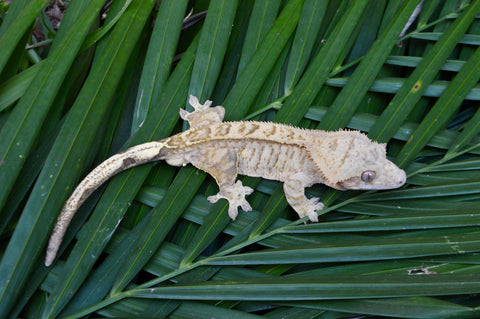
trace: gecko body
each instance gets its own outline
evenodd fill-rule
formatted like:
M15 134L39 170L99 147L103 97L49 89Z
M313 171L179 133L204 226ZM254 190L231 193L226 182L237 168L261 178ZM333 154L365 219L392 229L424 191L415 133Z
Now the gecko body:
M237 174L264 178L283 182L284 191L288 203L298 214L300 218L307 217L314 222L318 221L316 210L322 209L323 205L318 198L305 198L304 189L319 182L339 190L360 189L365 190L398 188L406 182L406 173L386 158L386 146L372 141L365 135L357 131L345 131L327 132L319 130L310 130L269 122L242 121L236 122L222 122L225 112L222 106L211 107L211 100L201 105L196 97L190 96L189 102L195 109L191 113L181 109L179 116L190 123L190 129L160 141L146 143L132 147L107 159L86 176L77 187L64 205L50 238L45 263L48 267L52 263L68 226L76 211L91 193L112 176L131 167L154 161L165 160L169 165L180 166L191 164L211 175L216 181L220 189L216 195L207 197L213 203L223 198L229 202L228 214L233 220L238 215L238 207L250 212L251 208L245 197L253 192L252 188L243 185L237 178Z

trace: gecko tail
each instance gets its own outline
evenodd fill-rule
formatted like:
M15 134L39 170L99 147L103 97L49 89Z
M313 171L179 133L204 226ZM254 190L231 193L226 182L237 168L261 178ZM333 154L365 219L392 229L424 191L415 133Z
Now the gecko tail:
M46 254L45 263L47 267L52 264L56 256L61 243L68 227L76 212L83 203L96 189L113 176L129 168L150 162L165 159L162 150L165 147L167 139L159 141L146 143L134 146L120 153L114 155L100 164L85 177L76 188L64 205L57 220L49 240Z

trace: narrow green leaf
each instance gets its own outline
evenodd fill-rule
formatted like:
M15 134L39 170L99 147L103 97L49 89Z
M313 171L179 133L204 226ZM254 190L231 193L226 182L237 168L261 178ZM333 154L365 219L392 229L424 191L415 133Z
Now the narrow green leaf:
M197 231L191 243L187 246L184 255L180 264L180 268L188 267L195 257L197 257L212 243L231 221L230 217L228 215L228 203L220 202L215 204L214 204L212 208Z
M281 232L288 233L318 233L364 231L384 231L438 228L469 226L475 226L480 224L480 212L469 209L468 210L452 212L441 212L437 211L426 213L414 212L409 216L394 216L390 218L379 217L360 220L351 220L335 222L326 222L317 224L301 225L285 229Z
M460 215L465 210L475 210L478 204L474 201L470 202L461 202L439 201L435 199L427 199L411 201L407 200L391 201L362 202L350 203L338 209L341 211L359 214L365 214L373 216L389 216L393 217L397 214L401 215L413 213L422 215L424 214L453 215L458 211Z
M408 2L404 2L395 12L394 17L389 20L389 23L385 23L381 29L379 29L383 19L385 18L384 13L389 1L374 1L369 3L369 4L363 13L357 32L354 36L356 38L345 61L348 63L355 61L364 57L372 46L379 35L379 30L382 30L382 33L387 33L390 25L401 12L402 6ZM354 69L344 71L346 74L350 74L354 72ZM383 62L382 60L377 62Z
M132 290L128 296L140 298L182 299L213 300L255 300L259 301L276 300L324 300L358 298L413 296L444 295L454 295L476 293L480 290L480 282L475 274L462 275L409 276L384 276L380 275L372 276L334 276L267 278L256 278L252 280L246 280L192 284L191 285Z
M401 297L397 298L389 298L346 300L338 300L322 301L295 303L288 302L283 304L292 306L313 308L352 313L359 313L397 318L416 318L420 319L433 318L446 318L444 317L454 318L459 315L460 318L476 316L478 311L472 307L467 307L451 302L439 299L426 297Z
M264 37L273 25L277 17L281 2L280 0L271 0L267 1L261 0L257 0L254 4L250 18L242 52L237 71L240 75L260 45Z
M384 93L393 93L391 94L399 93L401 88L403 87L406 82L406 80L402 78L383 78L377 80L373 82L368 91ZM434 81L427 85L423 95L423 96L430 97L440 97L442 94L450 84L450 82L444 81ZM336 87L343 87L349 82L349 78L333 78L326 81L327 84ZM470 90L464 99L471 100L480 100L480 86L477 85Z
M314 318L318 317L322 313L325 311L320 311L316 309L309 309L305 307L297 307L297 305L292 305L292 307L286 307L278 308L274 310L269 313L269 319L296 318Z
M34 153L30 155L29 159L23 168L19 177L8 199L4 208L4 212L0 221L0 233L3 233L12 216L25 198L35 181L43 166L50 150L53 145L59 130L59 126L53 133L48 135L45 141L42 142Z
M127 315L134 317L153 318L163 318L167 317L178 318L186 318L191 317L193 313L196 319L226 318L237 319L259 319L263 317L257 315L251 314L235 309L230 309L217 305L212 305L205 303L189 301L179 302L178 304L178 308L172 309L166 305L167 310L171 310L173 312L161 312L165 307L159 307L159 303L150 304L141 299L129 299L115 304L101 311L100 314L110 317L121 317ZM145 317L138 311L148 311L146 310L159 309L159 313ZM177 303L173 301L168 301L169 304L177 305Z
M463 14L450 25L441 38L427 53L422 61L409 77L369 132L370 137L381 142L386 142L392 137L411 111L424 92L448 57L453 49L467 29L477 14L480 10L480 2L474 1Z
M43 64L43 61L32 66L18 74L13 77L6 82L0 85L0 112L4 110L11 105L21 98L30 86L31 82L39 71Z
M322 262L347 262L406 258L439 255L461 254L480 251L478 232L444 235L440 236L385 238L365 238L361 240L355 239L347 241L332 241L319 244L299 245L288 247L220 257L212 257L205 260L203 264L212 265L249 265L315 263Z
M288 93L295 87L309 60L322 22L327 9L327 2L319 0L306 0L304 4L292 47L285 76L284 91Z
M442 164L428 169L429 172L440 172L453 171L457 172L461 171L480 170L480 160L475 158L472 159L464 160L451 163Z
M389 56L385 62L387 64L395 65L400 66L417 67L424 58L419 57L405 56ZM457 72L461 70L464 65L465 65L466 61L456 60L446 60L446 62L441 66L440 70Z
M443 35L443 33L439 32L423 32L419 33L412 33L411 36L413 38L425 40L435 41L439 41ZM474 35L466 34L462 36L458 42L462 44L472 45L476 45L476 46L480 45L480 36L478 35Z
M178 1L169 0L171 1L162 1L155 21L155 25L153 31L146 56L141 79L140 78L139 89L132 121L132 135L142 125L146 117L150 106L158 104L162 93L164 89L164 85L170 73L171 66L181 31L183 19L188 1L184 0Z
M426 3L422 3L421 10L418 16L418 20L417 22L419 26L423 26L427 24L429 20L431 20L439 9L441 9L440 14L445 13L449 13L455 9L455 6L459 5L453 1L447 1L433 0L435 1L430 1ZM437 25L435 29L440 28L443 32L445 29L445 25L441 24L440 26Z
M225 54L232 25L237 7L238 0L212 0L209 4L209 8L199 41L199 45L190 83L189 94L196 96L202 102L211 96L221 69ZM191 106L187 104L187 110L192 110Z

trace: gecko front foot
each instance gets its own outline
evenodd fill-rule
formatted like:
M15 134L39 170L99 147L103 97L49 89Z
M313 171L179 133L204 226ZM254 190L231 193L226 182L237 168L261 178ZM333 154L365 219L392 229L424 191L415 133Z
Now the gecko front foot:
M232 220L235 220L238 214L238 205L245 211L251 211L252 209L245 196L251 194L254 190L247 186L243 186L241 181L237 181L234 185L226 185L224 184L220 186L220 191L216 195L210 196L207 198L210 202L215 203L222 198L228 200L229 204L229 208L228 213Z
M307 212L308 211L306 215L312 222L318 222L318 215L316 211L316 210L320 210L323 209L324 205L321 201L320 203L320 199L315 197L316 198L310 198L308 201L310 207L307 208Z

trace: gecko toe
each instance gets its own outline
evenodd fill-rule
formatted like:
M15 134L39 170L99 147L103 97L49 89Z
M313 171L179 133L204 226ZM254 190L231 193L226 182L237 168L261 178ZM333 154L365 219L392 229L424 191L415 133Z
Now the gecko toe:
M318 215L314 210L312 213L311 211L308 215L308 219L309 218L311 222L318 222Z
M216 203L220 198L223 198L217 194L217 195L208 196L207 199L208 201L212 203Z
M320 210L324 208L324 204L322 202L321 203L319 198L313 197L315 198L311 198L310 201L312 205L314 210Z
M235 220L238 214L238 210L236 206L235 207L231 205L229 205L228 213L230 218L233 220Z
M248 211L252 211L252 208L250 204L245 200L244 200L240 206L243 209L241 210Z
M254 189L250 187L247 186L243 186L244 193L245 195L249 195L254 192Z

